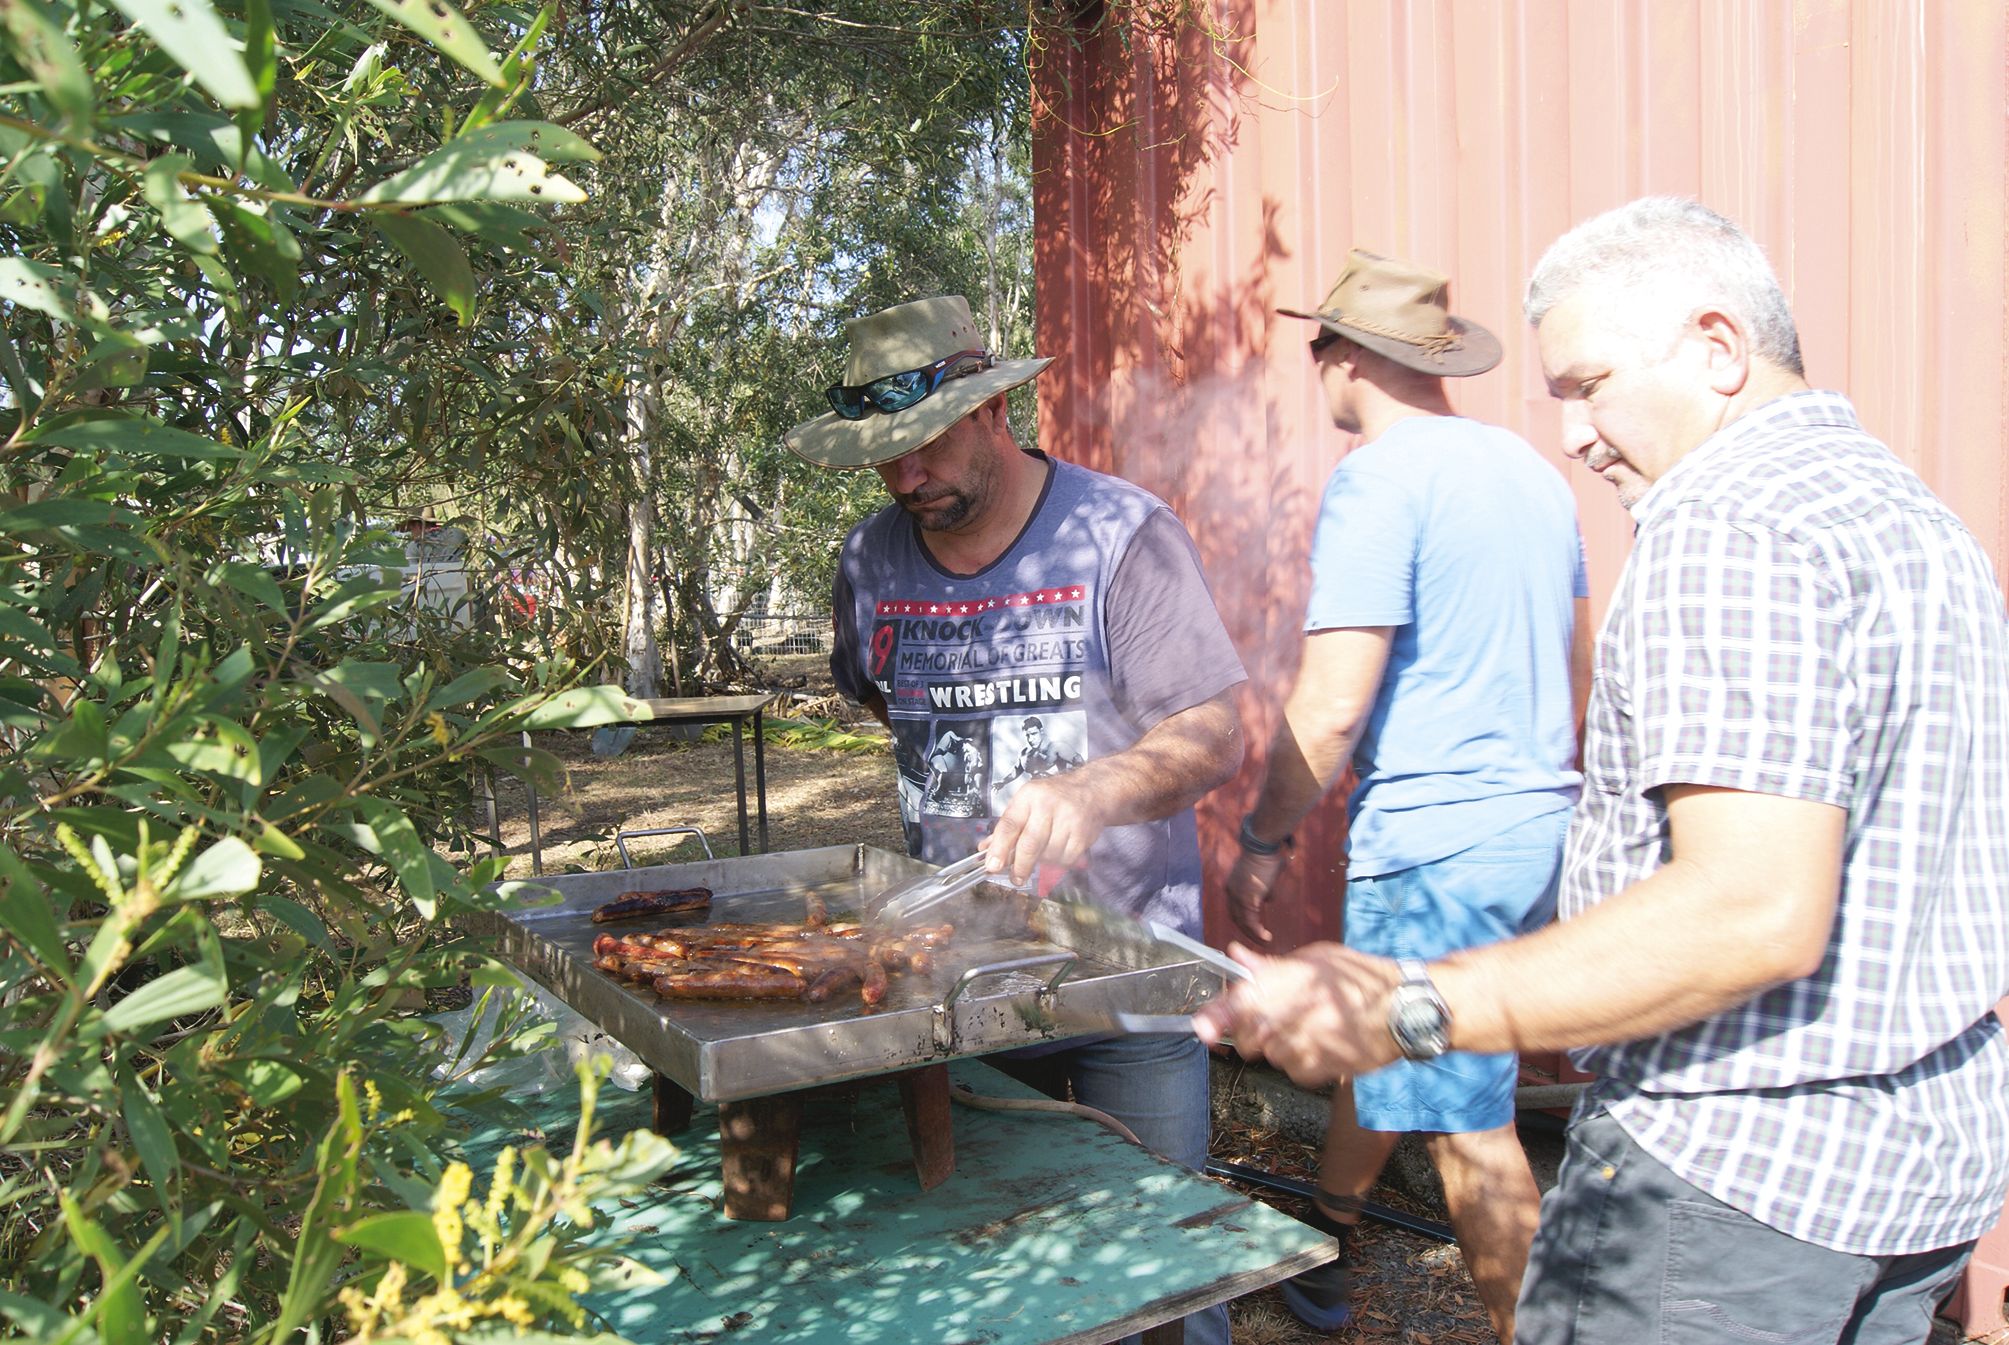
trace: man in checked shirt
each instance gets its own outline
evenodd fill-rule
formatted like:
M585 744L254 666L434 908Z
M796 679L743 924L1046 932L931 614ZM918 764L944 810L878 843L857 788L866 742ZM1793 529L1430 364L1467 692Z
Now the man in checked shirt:
M1571 453L1612 484L1637 533L1598 643L1580 803L1570 831L1558 925L1524 938L1406 969L1326 944L1278 960L1242 953L1257 975L1203 1013L1203 1034L1271 1059L1305 1084L1365 1073L1401 1055L1569 1047L1598 1078L1573 1116L1568 1157L1543 1213L1518 1309L1517 1341L1628 1345L1643 1341L1919 1342L2009 1189L2009 1052L1993 1008L2009 993L2009 631L1989 556L1900 459L1864 431L1844 397L1808 388L1789 309L1762 252L1731 223L1693 202L1654 197L1592 219L1550 247L1529 284L1526 307Z

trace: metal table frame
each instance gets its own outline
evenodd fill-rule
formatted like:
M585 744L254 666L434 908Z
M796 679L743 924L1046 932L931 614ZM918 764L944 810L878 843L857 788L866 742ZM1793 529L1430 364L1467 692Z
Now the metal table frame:
M643 708L628 719L592 726L596 729L627 723L636 726L675 724L693 725L732 724L737 805L739 854L751 854L745 752L746 729L751 726L753 745L757 815L758 853L769 850L769 827L765 783L763 720L765 711L775 698L773 692L734 696L636 699L633 704ZM533 876L543 874L538 796L534 782L525 777ZM532 745L528 730L522 736L524 747ZM493 816L490 829L500 838Z

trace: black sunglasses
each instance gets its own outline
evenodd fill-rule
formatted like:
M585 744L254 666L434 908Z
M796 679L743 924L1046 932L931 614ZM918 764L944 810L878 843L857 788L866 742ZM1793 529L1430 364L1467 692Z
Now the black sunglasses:
M983 350L963 350L917 369L889 374L860 385L833 385L826 389L826 395L834 411L845 420L859 420L872 410L889 414L907 409L928 397L945 381L970 375L993 367L997 361L990 352Z
M1315 360L1325 348L1343 339L1340 334L1329 329L1321 329L1318 335L1314 336L1309 343L1309 349L1312 356Z

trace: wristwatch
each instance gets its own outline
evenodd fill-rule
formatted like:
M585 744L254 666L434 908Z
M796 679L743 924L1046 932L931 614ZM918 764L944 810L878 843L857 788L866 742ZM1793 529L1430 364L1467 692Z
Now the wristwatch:
M1388 1029L1402 1056L1412 1061L1429 1061L1448 1051L1452 1017L1448 1005L1429 977L1426 966L1421 960L1405 958L1396 962L1403 980L1392 993L1388 1013Z
M1251 827L1252 813L1242 819L1237 838L1240 848L1252 856L1269 857L1293 846L1292 836L1288 834L1273 842L1265 841L1255 835Z

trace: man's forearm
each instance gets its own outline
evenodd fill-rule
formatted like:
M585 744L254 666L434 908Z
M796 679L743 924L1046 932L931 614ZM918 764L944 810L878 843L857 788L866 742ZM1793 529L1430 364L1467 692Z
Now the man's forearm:
M1394 628L1339 628L1315 632L1305 639L1296 682L1272 742L1265 778L1249 823L1259 840L1274 841L1290 834L1345 769L1361 728L1376 703Z
M1454 955L1432 966L1432 976L1453 1011L1453 1048L1472 1051L1537 1050L1616 1042L1665 1033L1712 1016L1773 986L1812 973L1824 956L1839 893L1845 816L1840 808L1744 794L1740 802L1707 797L1676 804L1673 857L1652 875L1573 919L1521 939ZM1698 804L1715 809L1718 816L1696 818L1684 829L1681 812ZM1724 808L1739 809L1726 828ZM1695 824L1710 828L1696 839Z
M1071 786L1092 790L1108 826L1159 820L1187 808L1231 777L1239 769L1245 750L1239 715L1230 690L1162 720L1125 751L1093 760L1061 777Z
M1303 705L1293 696L1273 737L1263 783L1249 820L1252 832L1261 840L1274 841L1292 833L1345 768L1357 735L1357 724L1331 722L1331 707Z

